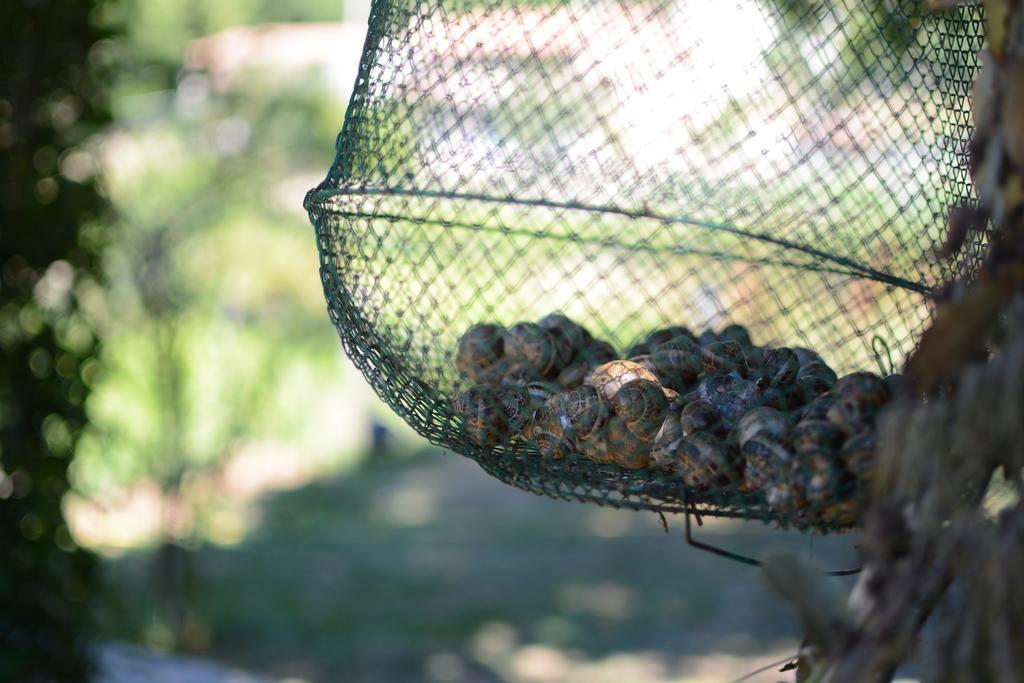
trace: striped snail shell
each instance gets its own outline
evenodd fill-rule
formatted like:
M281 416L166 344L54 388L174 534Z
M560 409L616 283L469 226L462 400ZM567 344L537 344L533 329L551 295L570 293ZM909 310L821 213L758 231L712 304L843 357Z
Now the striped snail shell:
M581 349L577 356L577 360L584 362L592 366L595 366L618 359L618 354L614 347L609 342L602 340L596 340Z
M745 378L749 373L742 347L739 343L733 340L727 340L708 344L702 350L703 370L708 374L724 374L735 372Z
M849 471L860 480L870 481L873 475L876 457L877 439L876 435L873 431L867 430L848 438L843 444L840 450L840 457Z
M492 386L482 384L473 386L456 399L453 405L454 411L463 418L465 431L470 440L480 446L489 447L506 442L511 435L503 404L496 390Z
M773 408L781 411L789 409L789 399L784 391L778 387L769 387L762 390L753 398L752 402L761 406ZM802 392L800 394L802 400Z
M582 385L583 381L590 370L591 366L584 362L576 362L561 370L555 382L565 389L574 389Z
M682 411L679 420L683 435L688 437L699 432L716 432L721 426L720 416L714 406L704 400L696 400L686 405Z
M623 385L637 379L644 379L657 383L657 378L655 374L636 362L623 360L615 360L598 366L592 370L584 380L584 384L593 386L599 390L606 400L611 400Z
M674 471L676 467L679 447L684 437L681 424L674 414L669 414L665 418L661 427L655 437L651 453L652 465L662 470Z
M732 374L714 374L705 377L699 386L697 393L699 398L708 402L715 408L725 429L733 429L741 416L746 413L751 404L757 400L757 387L754 382L742 379Z
M703 366L701 348L687 336L678 336L657 347L651 355L650 360L658 377L662 384L679 392L683 392L698 379Z
M541 406L534 414L532 430L533 438L541 455L546 458L561 459L569 456L575 449L575 443L566 435L563 409L564 405L561 396L556 395L552 397Z
M810 402L806 405L801 414L801 421L806 420L822 420L826 419L827 412L836 399L836 395L830 391L818 395Z
M683 326L672 326L660 329L651 332L646 338L645 343L651 350L655 349L669 341L682 336L692 341L696 341L693 333L687 328Z
M721 330L718 335L719 339L724 341L729 340L735 341L744 347L749 347L753 346L752 340L748 331L744 326L737 324L730 324Z
M456 356L456 366L460 372L474 382L481 382L480 373L498 362L504 352L504 328L498 324L484 324L472 325L459 340Z
M763 433L768 433L781 438L786 436L790 428L789 421L783 413L776 409L769 407L760 407L747 412L739 421L736 429L738 442L741 447L751 438Z
M519 385L507 385L497 389L497 396L501 404L509 429L509 434L513 439L524 435L531 425L534 409L531 403L531 398L525 386Z
M842 464L839 460L835 451L817 451L806 455L802 460L801 465L803 477L803 489L808 502L819 506L838 500L842 497L843 489L847 488L849 475L845 475Z
M560 313L552 313L541 319L537 324L542 328L564 339L570 349L575 352L588 346L595 340L586 328ZM569 361L573 360L570 355Z
M677 469L682 474L684 482L689 486L699 488L726 486L738 480L740 463L735 453L726 442L708 433L699 433L683 440L678 450Z
M607 447L609 455L614 463L625 469L642 469L649 465L652 442L641 440L630 430L622 419L616 415L612 415L608 421L606 431Z
M783 386L791 384L796 380L800 367L797 356L790 348L780 347L764 351L763 377L773 386Z
M811 361L801 364L798 374L798 379L802 379L808 377L814 377L819 378L831 388L836 384L838 378L836 374L827 364L822 361Z
M505 334L505 354L512 360L522 360L533 366L542 374L546 376L557 368L558 355L554 340L550 333L534 323L520 322L509 328Z
M719 335L709 328L704 329L697 339L698 345L702 347L702 348L712 343L720 341Z
M599 391L594 387L587 385L583 385L565 394L566 414L572 429L577 439L588 440L600 434L606 423L609 415L608 405Z
M826 413L827 419L841 429L848 437L870 427L872 424L880 406L875 396L863 394L857 391L848 391L845 395L840 395Z
M792 474L794 457L784 440L772 433L762 432L746 440L741 448L741 453L745 462L744 475L745 488L749 490L764 490L776 483L790 479Z
M502 369L500 384L504 385L525 384L535 381L541 381L543 377L536 367L525 361L518 361L507 363L503 361L500 365Z
M629 430L641 440L648 441L652 440L663 423L668 406L668 401L661 386L655 381L644 379L636 379L623 385L611 399L610 405L614 413L623 420Z
M584 441L580 441L577 445L579 452L590 461L600 464L613 464L613 458L608 449L607 430L607 426L592 437Z
M818 362L824 364L824 361L818 353L810 349L802 347L792 347L791 349L797 356L801 367L806 364L813 362Z
M843 431L830 421L822 419L805 418L796 425L793 431L792 438L795 450L801 453L826 452L835 452L842 443L844 438Z

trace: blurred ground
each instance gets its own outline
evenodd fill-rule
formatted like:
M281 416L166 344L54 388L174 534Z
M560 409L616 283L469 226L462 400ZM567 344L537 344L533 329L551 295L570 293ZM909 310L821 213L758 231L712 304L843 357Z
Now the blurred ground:
M670 535L665 534L656 515L547 500L491 480L466 458L428 450L414 458L373 460L345 475L267 496L259 504L260 523L237 545L196 548L186 588L188 647L209 657L280 680L307 681L619 682L727 681L796 651L795 626L788 612L766 590L756 570L685 546L681 518L669 518ZM106 580L114 605L103 618L109 637L132 639L152 632L153 592L147 574L154 554L139 550L107 563ZM852 563L852 537L824 538L774 532L762 525L710 520L699 532L700 538L758 556L779 545L810 554L831 567ZM749 680L776 681L793 676L772 670Z

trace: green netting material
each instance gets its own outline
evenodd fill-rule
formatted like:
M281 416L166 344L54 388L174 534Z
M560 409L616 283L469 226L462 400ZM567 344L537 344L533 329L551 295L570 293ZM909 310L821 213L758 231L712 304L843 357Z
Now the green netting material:
M492 476L533 492L612 505L679 511L685 501L705 513L785 522L754 493L682 491L679 483L648 471L627 471L581 459L543 460L529 447L478 448L466 439L450 403L468 384L452 363L459 337L472 323L532 320L559 309L621 350L656 327L679 323L694 329L736 322L747 326L757 342L814 348L839 372L875 368L880 339L896 364L909 352L930 315L928 291L950 277L970 275L983 245L970 243L954 261L936 258L949 206L974 199L963 154L970 134L969 92L981 43L981 10L973 7L927 16L920 3L789 0L528 1L524 4L486 0L379 0L374 2L359 73L329 175L305 200L316 231L329 310L346 350L384 400L431 442L475 458Z

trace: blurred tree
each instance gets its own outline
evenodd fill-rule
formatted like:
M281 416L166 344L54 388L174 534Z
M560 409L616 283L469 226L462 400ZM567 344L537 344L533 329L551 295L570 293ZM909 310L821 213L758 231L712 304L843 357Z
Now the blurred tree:
M108 4L101 1L11 0L0 4L0 199L4 217L0 250L0 498L0 681L81 681L89 668L84 643L88 601L93 583L93 557L75 546L62 515L61 502L67 487L67 467L86 420L83 406L97 369L96 312L101 305L97 257L104 240L102 220L109 209L95 178L95 161L83 144L89 135L109 121L104 81L94 58L112 40L111 30L96 26L93 13Z

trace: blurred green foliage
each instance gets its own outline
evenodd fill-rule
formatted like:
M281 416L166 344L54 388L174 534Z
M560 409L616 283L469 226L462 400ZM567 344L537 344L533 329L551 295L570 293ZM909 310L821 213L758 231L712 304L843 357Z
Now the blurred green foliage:
M34 1L11 0L0 5L0 75L0 202L4 216L0 249L0 547L0 681L80 681L89 669L83 640L94 573L93 558L74 544L61 512L61 500L68 487L66 470L86 420L84 405L96 374L97 341L94 312L101 302L98 268L109 208L95 178L95 159L82 143L109 120L104 73L93 61L96 49L112 37L111 29L98 27L92 13L104 10L106 2Z

